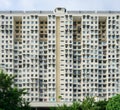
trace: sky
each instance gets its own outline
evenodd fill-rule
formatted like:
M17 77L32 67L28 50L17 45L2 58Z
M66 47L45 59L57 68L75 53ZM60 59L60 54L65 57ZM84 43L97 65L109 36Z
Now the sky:
M22 10L26 11L27 10L53 10L57 7L63 7L67 9L68 10L92 10L90 11L95 10L93 11L102 10L120 11L120 0L0 0L0 10Z

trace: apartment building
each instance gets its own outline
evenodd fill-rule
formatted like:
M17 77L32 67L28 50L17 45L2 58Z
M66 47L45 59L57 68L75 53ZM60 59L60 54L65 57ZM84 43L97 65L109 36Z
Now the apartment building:
M70 103L74 101L81 101L87 96L94 97L98 100L107 99L120 92L120 11L68 11L64 8L57 8L53 11L0 11L0 67L7 73L11 75L16 75L15 84L19 88L25 88L28 93L23 97L27 100L31 102L33 106L40 106L41 102L43 107L45 104Z

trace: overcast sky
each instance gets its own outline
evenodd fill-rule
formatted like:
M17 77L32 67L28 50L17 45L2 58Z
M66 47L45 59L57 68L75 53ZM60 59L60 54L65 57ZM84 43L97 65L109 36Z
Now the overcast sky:
M120 0L0 0L0 10L53 10L57 7L64 7L68 10L119 10L120 12Z

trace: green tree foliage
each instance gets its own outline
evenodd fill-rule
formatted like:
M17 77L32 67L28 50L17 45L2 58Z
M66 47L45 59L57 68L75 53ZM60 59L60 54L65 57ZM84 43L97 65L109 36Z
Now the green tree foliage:
M69 107L65 104L61 105L62 106L58 105L59 106L55 109L57 110L69 110Z
M118 95L114 96L110 99L109 99L108 103L106 107L106 110L120 110L120 94L116 94Z
M10 76L7 74L6 74L2 71L0 71L0 110L30 110L29 103L22 99L24 98L20 97L25 94L27 93L23 91L25 90L24 89L18 90L17 88L13 87L14 83L14 78L15 78L14 76Z
M81 110L80 107L80 103L78 102L72 102L74 103L70 106L70 110Z
M81 105L81 110L96 110L97 108L95 104L95 102L94 98L88 97L85 98L87 99L84 99Z
M60 105L62 106L57 105L59 106L53 109L50 110L80 110L80 103L76 102L75 101L72 105L68 106L66 104Z
M106 106L108 102L109 101L103 100L96 102L96 104L97 110L106 110Z
M65 104L60 106L58 105L57 107L53 107L49 110L120 110L120 95L117 95L113 97L107 101L105 100L98 101L96 102L94 98L90 97L86 97L82 102L73 102L73 104L69 106L68 106Z

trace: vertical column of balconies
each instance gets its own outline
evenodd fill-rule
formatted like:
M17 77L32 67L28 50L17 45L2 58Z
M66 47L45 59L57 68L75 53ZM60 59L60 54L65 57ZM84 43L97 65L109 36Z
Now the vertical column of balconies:
M13 35L14 37L13 24L14 24L13 20L13 16L5 15L1 15L0 18L1 22L0 27L0 32L1 30L0 34L1 38L0 39L1 45L0 43L1 47L1 55L0 68L1 68L7 72L9 74L13 74L14 72L14 39Z
M4 56L5 52L4 46L4 42L6 42L4 37L7 37L5 36L4 36L5 24L4 22L5 16L3 15L0 16L0 22L1 20L0 25L0 37L1 35L0 40L0 53L1 51L0 58L0 69L1 69L5 68L6 64L5 66L5 57L7 56Z
M40 84L39 83L39 19L38 15L30 15L30 32L27 34L31 37L26 39L29 40L30 38L30 42L27 44L31 46L30 48L30 52L28 54L30 55L30 59L31 61L29 69L31 70L31 77L30 75L31 79L31 86L33 90L31 90L31 100L33 97L33 101L39 101L39 92L40 94L39 88Z
M39 99L39 28L38 23L39 25L39 19L37 15L26 15L28 16L23 16L22 19L22 24L23 22L22 29L22 40L23 46L22 44L23 60L22 58L23 62L23 67L22 76L23 82L22 80L23 85L23 88L27 88L28 94L24 97L31 101L38 101Z
M119 65L120 57L120 50L119 52L120 46L119 47L120 43L120 30L119 32L120 27L119 22L120 24L119 20L120 22L120 16L118 15L111 15L113 16L108 16L107 22L107 26L108 42L108 67L107 82L107 99L114 95L115 95L115 94L120 92L120 77L119 79L120 75L120 69L119 71L120 63Z
M40 16L39 19L39 45L40 43L39 48L39 66L40 64L39 69L40 78L39 76L40 89L40 101L42 102L47 101L47 97L46 99L47 95L47 36L48 38L47 31L47 22L48 24L47 20L47 16Z
M2 62L3 58L2 60L2 44L5 44L3 43L2 42L2 38L0 38L0 53L1 51L0 58L0 69L1 69L3 65ZM0 31L2 30L2 22L0 22ZM0 16L0 21L2 21L2 16ZM2 36L2 33L0 32L0 36Z
M75 101L79 101L81 97L81 17L79 16L75 17L77 16L73 17L73 100Z
M62 101L70 102L73 101L73 19L72 15L64 15L66 16L61 16L61 24L62 24L63 21L64 25L61 25L61 26L64 26L64 31L62 30L62 28L62 27L61 28L61 32L62 31L65 33L64 34L64 36L61 36L61 41L60 39L61 47L60 45L61 49L61 65L64 65L64 70L65 74L64 75L64 79L62 78L63 81L60 82L63 83L64 81L64 88L62 88L64 91L63 95L62 99L63 97ZM63 60L62 53L64 57L64 58ZM61 72L61 77L62 75L62 70ZM64 49L62 48L63 46L64 48ZM63 45L64 43L64 47Z
M82 41L81 43L82 45L81 49L82 47L81 53L82 51L82 62L81 69L82 67L81 80L81 93L82 91L81 95L82 99L87 96L91 96L94 97L98 95L98 20L97 16L85 15L83 15L82 20Z
M56 37L57 39L56 32L56 19L55 15L48 15L48 32L47 30L48 34L47 47L48 47L47 50L47 101L52 101L52 102L56 101L56 83L57 77L56 79L57 75L56 77L57 74L56 69L57 64L55 63L57 62L56 57L56 52L57 54L56 49Z
M93 15L92 17L92 14L90 18L91 20L90 26L91 30L90 28L91 34L91 38L87 38L90 40L86 42L88 42L88 44L92 43L91 44L90 50L91 48L90 52L91 50L90 54L91 52L91 58L90 56L91 62L90 62L87 64L91 66L90 69L91 70L89 78L90 77L91 77L90 81L90 88L91 88L89 92L90 92L89 95L90 96L94 97L98 97L98 58L99 60L98 55L98 50L99 46L98 41L99 36L98 27L99 29L98 24L99 24L98 20L98 17ZM89 89L89 86L87 86L88 87Z
M16 84L18 88L22 88L22 83L21 85L22 78L21 80L22 76L21 78L22 66L22 17L21 16L17 16L15 17L14 18L14 72L16 75L17 76L15 80L16 82Z
M107 21L106 23L107 18L105 17L99 17L99 77L98 75L99 79L99 86L98 84L99 90L99 98L102 99L103 97L107 97L107 93L106 95L107 91L107 88L106 90L107 84Z

